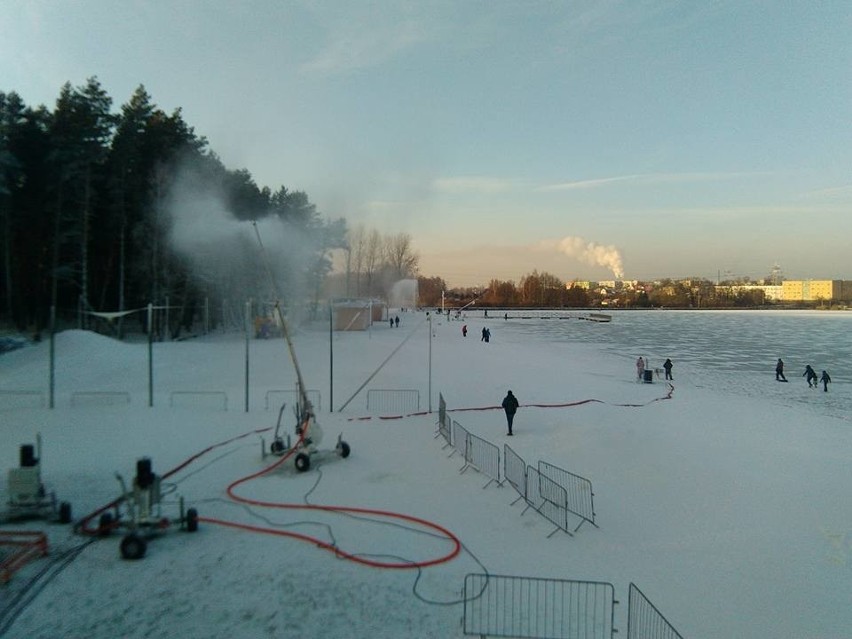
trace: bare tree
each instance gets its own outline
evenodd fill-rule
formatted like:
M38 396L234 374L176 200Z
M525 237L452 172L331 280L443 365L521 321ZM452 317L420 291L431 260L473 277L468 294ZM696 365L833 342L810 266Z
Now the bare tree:
M366 277L367 292L368 296L373 294L373 279L381 265L383 243L381 234L377 230L373 229L367 234L363 256L363 270Z
M385 241L385 258L391 275L395 280L411 278L416 276L418 271L419 255L412 250L412 239L410 235L406 233L400 233L396 235L388 236Z
M347 297L350 293L350 279L353 273L355 277L355 295L360 296L361 276L364 263L367 240L367 233L366 228L362 225L358 225L348 230L347 236L346 281L346 285Z

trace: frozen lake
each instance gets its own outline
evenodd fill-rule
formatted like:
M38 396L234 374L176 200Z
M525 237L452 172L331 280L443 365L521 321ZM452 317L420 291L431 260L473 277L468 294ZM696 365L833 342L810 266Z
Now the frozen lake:
M492 328L493 339L537 339L599 345L605 350L625 359L625 375L635 375L634 362L639 355L646 357L651 368L660 368L666 358L672 358L674 381L749 396L761 396L787 405L808 404L818 413L846 419L852 418L852 400L848 392L848 372L852 366L852 312L788 311L656 311L613 311L611 323L600 323L570 319L518 319L488 318L485 324ZM802 375L806 364L810 364L818 373L826 369L832 379L828 393L809 389ZM788 384L775 382L775 364L779 356L784 362ZM480 322L481 313L477 311L467 316Z

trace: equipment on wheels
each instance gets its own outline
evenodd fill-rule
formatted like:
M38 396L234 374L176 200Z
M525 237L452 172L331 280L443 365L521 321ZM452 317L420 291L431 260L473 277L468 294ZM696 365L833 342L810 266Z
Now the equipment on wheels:
M292 457L296 471L304 472L310 469L312 457L324 453L318 447L323 437L323 431L310 412L303 409L301 404L297 405L295 410L297 421L295 428L295 443L289 433L284 438L281 433L282 416L286 407L286 403L281 406L269 450L270 454L281 457ZM342 458L347 458L351 451L349 444L339 434L333 453ZM266 455L265 443L262 439L262 456Z
M128 531L120 543L120 551L122 558L130 560L140 559L145 555L148 540L176 525L182 530L193 532L198 531L198 511L194 508L186 509L182 496L177 501L179 511L176 519L170 519L162 515L163 497L174 490L174 484L164 492L161 478L153 472L150 458L144 457L137 460L136 467L136 475L129 489L122 475L115 473L121 487L122 495L112 503L112 511L106 510L100 514L97 530L97 535L106 536L119 527Z
M7 510L0 512L0 523L18 520L42 518L61 523L70 523L72 518L70 502L57 502L55 493L46 491L41 478L41 435L36 436L36 445L24 444L20 446L20 466L8 470L8 490L9 500Z

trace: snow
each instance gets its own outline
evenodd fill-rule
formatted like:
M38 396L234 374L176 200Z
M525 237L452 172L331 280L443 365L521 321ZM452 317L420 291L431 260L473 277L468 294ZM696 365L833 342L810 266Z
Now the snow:
M486 319L471 312L465 339L459 322L435 319L431 339L424 313L400 313L400 329L378 324L368 331L329 334L322 322L294 330L293 343L307 387L321 393L322 449L331 450L340 432L353 451L347 459L319 454L306 474L286 464L233 489L239 496L289 506L262 508L229 499L227 486L279 460L260 453L278 417L278 405L265 407L268 391L295 388L295 375L284 340L250 340L250 411L245 411L246 342L242 335L214 335L153 346L154 407L148 407L148 346L75 330L56 335L56 409L41 408L31 395L0 394L0 473L18 466L18 447L42 434L42 481L81 518L120 495L116 472L131 479L137 459L147 456L161 475L214 444L247 435L211 450L167 480L177 485L163 511L174 515L178 494L203 517L197 534L172 530L150 541L145 558L135 562L119 559L120 533L89 543L52 579L35 582L28 606L10 604L46 565L89 540L64 526L37 521L3 525L2 529L43 529L50 535L51 556L28 565L0 590L0 633L9 638L68 637L462 637L462 587L466 573L480 573L612 582L617 599L615 628L626 634L628 585L634 582L684 637L848 637L852 622L852 484L848 386L841 373L848 367L849 314L700 315L662 312L643 314L615 313L612 323ZM597 528L585 523L573 537L554 530L553 524L515 501L517 492L469 469L435 437L439 391L453 410L452 416L468 430L500 447L507 443L530 464L544 460L593 481ZM449 530L463 545L457 558L425 568L375 568L342 559L310 542L207 523L208 517L321 539L363 559L403 565L451 555L454 543L434 529L395 518L292 508L301 503L403 513ZM45 342L4 354L0 360L0 390L47 390L49 345ZM421 414L383 420L366 412L366 389L419 389ZM670 356L675 362L672 397L665 383L636 384L633 363L640 354L654 367ZM819 371L834 352L830 392L808 389L800 371L809 362ZM512 438L507 437L500 401L510 387L521 401ZM774 382L774 361L786 357L789 385ZM784 334L785 351L766 334L766 321ZM372 374L372 380L341 412L337 411ZM490 344L478 340L485 324L493 330ZM566 407L536 408L529 404L564 404L596 399ZM294 418L288 406L283 422L290 433ZM820 361L807 362L805 353L820 353Z

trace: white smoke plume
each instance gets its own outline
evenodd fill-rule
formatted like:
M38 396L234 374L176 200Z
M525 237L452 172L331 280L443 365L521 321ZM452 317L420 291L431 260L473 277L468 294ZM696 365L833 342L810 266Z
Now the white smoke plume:
M611 245L604 246L580 237L572 236L567 236L557 242L557 249L567 255L593 265L603 266L612 271L615 279L623 279L624 275L622 258L617 248Z

